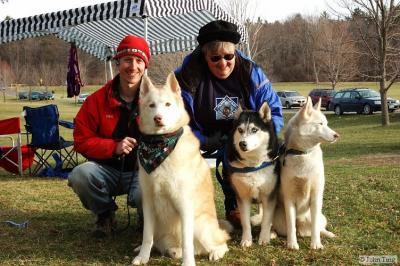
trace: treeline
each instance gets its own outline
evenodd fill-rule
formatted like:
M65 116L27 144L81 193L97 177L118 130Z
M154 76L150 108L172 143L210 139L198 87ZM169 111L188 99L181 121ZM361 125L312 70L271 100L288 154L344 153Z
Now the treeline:
M251 56L266 72L272 81L331 82L333 88L338 82L345 81L368 80L373 77L377 67L369 57L365 56L357 36L361 24L364 31L369 31L371 26L360 14L355 13L352 18L341 20L332 19L324 12L321 16L304 18L300 15L293 16L283 22L269 23L262 21L248 24L251 43ZM41 37L0 45L0 82L7 84L14 83L20 83L32 85L37 84L41 78L46 85L65 85L69 50L70 45L54 37ZM79 50L79 62L82 79L85 84L104 84L106 67L103 62ZM156 82L162 82L170 71L172 71L181 63L184 56L187 52L153 56L150 63L149 73ZM371 43L372 50L377 44ZM398 56L393 60L399 60Z

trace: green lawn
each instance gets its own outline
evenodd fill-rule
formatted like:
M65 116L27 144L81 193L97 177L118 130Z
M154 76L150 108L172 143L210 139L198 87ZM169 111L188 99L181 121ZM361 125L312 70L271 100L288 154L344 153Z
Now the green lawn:
M350 114L338 116L328 113L329 125L341 135L340 140L336 143L323 146L325 158L326 180L323 211L328 219L328 229L338 236L333 239L322 238L325 249L317 251L309 250L310 238L299 238L300 251L290 251L285 248L286 239L282 238L273 241L270 245L261 247L256 244L244 251L240 247L240 231L235 231L229 244L230 250L222 260L217 263L209 263L206 257L196 257L197 265L358 265L359 255L396 255L400 257L400 137L400 110L390 115L391 125L384 128L380 126L380 113L368 116ZM135 210L133 210L133 223L128 230L112 239L102 240L93 239L89 233L96 218L83 208L74 193L68 188L65 180L54 178L44 178L18 177L0 170L0 222L6 220L14 220L18 222L29 220L29 227L25 229L18 229L0 224L0 265L129 265L134 255L133 250L141 241L141 233L135 230ZM0 119L18 115L26 104L37 106L46 102L29 103L8 99L6 103L0 105ZM62 119L72 120L79 108L72 99L58 97L54 102L58 104ZM180 261L167 258L154 253L148 265L180 265ZM126 216L125 197L118 197L120 209L117 216L120 228L126 224ZM217 184L217 206L219 217L223 216L223 197ZM312 89L312 84L297 85L305 91ZM286 86L292 88L293 84L276 84L275 88L279 89ZM399 98L399 87L394 87L392 91ZM257 236L260 229L255 227L253 236ZM294 114L285 114L285 122ZM72 134L66 130L65 135Z

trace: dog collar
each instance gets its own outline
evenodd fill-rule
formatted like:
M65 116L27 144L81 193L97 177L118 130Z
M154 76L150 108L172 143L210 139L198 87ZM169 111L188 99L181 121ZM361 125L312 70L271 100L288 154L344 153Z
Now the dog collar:
M231 173L249 173L254 172L267 167L273 165L278 156L276 156L273 160L268 162L264 162L260 165L256 167L248 167L238 168L231 165L227 159L226 152L224 152L224 156L223 163L224 167Z
M290 154L293 155L304 155L309 153L313 150L311 149L304 151L299 150L295 149L289 149L285 151L285 156Z
M178 140L182 135L184 130L181 128L175 132L167 134L159 135L142 135L141 140L138 147L138 155L140 163L147 173L150 173L158 167L168 156L174 149Z
M283 164L284 166L286 161L285 157L288 155L305 155L311 152L314 149L311 149L304 151L293 149L289 149L284 151L284 157Z

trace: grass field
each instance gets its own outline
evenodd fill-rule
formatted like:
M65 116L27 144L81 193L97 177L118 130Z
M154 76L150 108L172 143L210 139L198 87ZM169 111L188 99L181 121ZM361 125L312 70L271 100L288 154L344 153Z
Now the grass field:
M380 113L368 116L348 114L340 116L327 115L331 127L342 136L337 143L323 146L325 158L326 180L323 211L328 219L328 229L338 236L333 239L322 239L325 249L318 251L309 250L310 238L299 238L300 251L290 251L285 248L286 241L283 237L272 241L270 245L261 247L256 244L244 251L240 247L240 231L235 231L229 244L230 251L219 263L209 263L206 257L196 257L197 265L358 265L360 255L400 255L400 111L390 114L391 125L384 128L380 126ZM124 232L112 239L98 240L91 237L90 233L95 217L85 210L73 192L68 188L65 180L54 178L45 178L17 177L0 170L0 265L129 265L134 255L133 250L141 241L141 232L135 231L135 222ZM6 103L0 105L0 119L18 115L26 104L36 106L45 104L45 102L30 103L7 99ZM62 119L72 120L79 108L72 99L67 99L60 96L54 101L59 107ZM148 265L180 265L180 261L162 257L155 252ZM126 224L125 196L117 198L120 207L117 216L120 228ZM295 85L303 95L312 88L312 84L275 84L276 89L291 88ZM3 225L3 220L13 220L19 222L29 220L29 228L19 229ZM217 184L217 206L219 217L223 216L223 197ZM400 86L396 85L389 94L393 97L400 98ZM255 228L252 236L257 236L260 228ZM294 114L285 114L285 122ZM135 221L135 211L133 210L133 221ZM71 132L65 131L70 137Z

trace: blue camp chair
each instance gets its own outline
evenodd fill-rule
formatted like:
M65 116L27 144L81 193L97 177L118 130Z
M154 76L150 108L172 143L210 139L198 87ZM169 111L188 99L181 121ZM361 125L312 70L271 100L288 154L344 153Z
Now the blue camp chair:
M40 170L52 168L51 161L56 156L52 155L57 152L61 161L63 169L72 168L78 164L78 159L77 154L73 149L73 141L68 141L61 137L59 129L60 125L73 130L73 123L65 121L59 120L59 114L57 105L51 104L49 105L34 108L25 106L23 107L24 115L26 123L25 128L27 132L27 141L28 145L35 150L35 158L34 163L36 163L32 171L33 164L29 169L29 173L32 175L37 175Z

